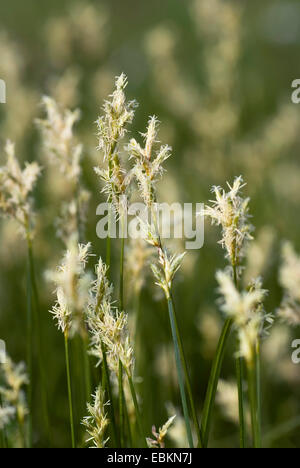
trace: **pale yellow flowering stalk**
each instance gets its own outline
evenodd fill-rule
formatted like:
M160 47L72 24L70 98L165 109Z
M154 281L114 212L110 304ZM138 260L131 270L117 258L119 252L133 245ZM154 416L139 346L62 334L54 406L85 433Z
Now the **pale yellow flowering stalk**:
M133 171L138 184L142 199L148 207L151 207L156 200L155 193L155 185L163 173L163 164L171 155L171 147L164 145L157 147L159 141L157 140L159 123L158 119L154 116L149 118L147 129L145 133L141 133L144 140L144 146L142 147L135 139L131 139L127 149L131 157L134 161L134 167Z
M144 239L139 238L135 239L130 239L128 246L126 250L126 276L128 279L129 288L128 286L128 293L133 297L138 297L144 285L146 280L147 274L146 267L150 264L153 257L153 249L150 248L149 245L145 244Z
M57 322L57 326L67 337L72 336L78 333L82 334L86 334L84 313L89 297L89 290L91 279L90 275L85 270L86 265L90 252L91 244L77 244L76 239L70 240L70 242L61 264L55 272L47 272L47 277L55 284L57 300L51 311L51 313Z
M91 448L105 448L109 438L104 437L109 424L109 420L106 412L106 408L109 404L109 402L105 402L105 395L103 390L99 386L93 396L93 401L91 404L87 404L87 408L89 415L83 419L82 424L84 425L89 437L86 442L88 444L92 444Z
M30 163L25 163L24 169L21 168L15 154L15 147L13 143L8 141L5 147L5 152L7 161L5 166L0 167L0 215L16 220L23 234L28 237L32 238L32 222L33 214L32 203L30 197L37 180L41 173L41 168L36 162Z
M42 100L42 104L46 114L46 119L37 119L36 122L42 133L44 150L45 154L53 164L57 164L63 175L70 179L78 179L81 171L80 166L80 161L82 154L82 145L77 142L73 133L73 125L79 120L80 116L79 110L72 111L61 109L58 104L50 97L44 96Z
M19 427L21 443L25 447L26 443L25 428L26 417L28 412L25 395L23 388L24 386L28 385L29 381L24 363L14 364L12 360L6 355L5 362L0 367L0 372L3 377L4 383L3 387L0 387L0 392L4 405L1 409L3 418L5 417L7 422L15 416Z
M60 216L56 222L58 236L67 244L70 238L77 232L78 242L83 238L87 206L89 199L89 193L81 186L81 162L83 151L83 147L77 140L74 134L74 126L80 117L80 111L77 109L73 111L61 108L55 100L45 95L42 100L42 105L46 114L46 119L37 119L36 122L42 134L42 138L43 150L49 161L57 167L62 174L68 181L71 193L70 199L62 203Z
M262 284L260 279L255 280L249 285L247 290L240 292L234 282L230 273L220 271L216 274L219 285L219 290L222 296L221 307L223 311L236 326L239 342L239 356L244 358L247 366L249 393L251 412L253 442L255 448L261 448L261 420L260 387L260 361L259 354L261 338L267 333L273 322L273 317L265 312L263 304L267 291L262 289ZM240 379L238 381L239 403L240 412L241 436L241 441L243 448L245 443L245 423L244 404L241 411L241 400L242 396Z
M292 326L298 326L300 323L300 256L295 251L291 243L287 242L283 245L282 252L282 262L279 273L279 280L284 292L284 297L278 312L278 316L287 323Z
M154 116L149 118L146 132L142 134L144 141L144 145L139 144L135 139L131 139L127 149L134 164L133 170L139 189L141 197L149 211L147 216L151 215L151 222L140 219L142 228L145 232L145 240L151 245L157 249L158 255L158 262L151 265L157 284L164 291L168 305L172 334L174 345L179 385L189 442L190 447L193 447L193 440L189 417L185 386L187 387L194 422L198 438L198 444L201 445L201 435L191 391L189 377L173 303L171 292L172 284L175 275L180 267L184 254L178 255L171 255L162 244L156 210L156 204L157 200L156 191L156 185L164 171L163 164L171 155L171 148L167 145L160 145L158 139L158 132L159 120Z
M42 392L44 412L46 420L48 421L46 388L43 376L42 363L41 341L39 321L38 300L38 293L35 276L35 269L34 265L32 243L34 236L34 219L33 204L31 198L32 192L37 181L41 173L41 168L36 162L26 163L24 169L22 169L15 155L15 147L13 143L8 141L5 147L5 151L7 160L6 165L0 168L0 214L16 221L22 235L26 238L28 257L28 277L27 294L28 298L27 305L27 345L29 381L28 402L30 410L29 423L30 432L29 439L29 445L31 445L32 407L31 390L33 383L32 373L33 351L33 322L36 321L38 346L38 358L40 369L40 375L42 382Z
M235 179L232 186L228 184L229 189L227 192L223 189L218 187L213 187L212 191L215 195L216 199L211 201L211 206L205 206L204 215L210 217L213 224L221 225L222 229L222 237L219 242L226 251L226 255L238 278L241 273L241 263L245 253L245 244L252 239L251 233L253 229L249 222L249 209L248 207L250 199L241 197L241 190L245 185L241 176Z
M87 59L96 59L98 64L99 59L106 50L107 40L106 26L109 17L106 9L102 4L96 5L79 0L72 3L64 15L51 17L46 23L44 36L46 51L49 59L54 67L62 71L69 65L77 61L79 56L83 56Z
M212 412L225 351L233 323L238 324L239 344L239 350L236 365L237 382L239 398L240 428L240 445L243 449L246 444L244 413L243 374L243 357L249 358L249 354L253 358L253 349L245 349L248 344L252 345L252 340L259 338L260 318L258 313L251 321L247 314L248 301L258 296L261 289L257 283L252 294L240 294L238 289L242 271L242 261L246 253L247 242L252 239L253 228L249 222L249 198L242 198L241 191L245 185L242 176L235 178L232 186L228 183L228 191L219 187L213 187L212 191L215 195L215 200L211 200L211 205L205 207L204 214L210 218L213 223L222 227L222 237L219 242L225 251L225 255L229 262L231 270L228 274L218 272L217 278L228 301L223 303L223 309L227 314L227 319L224 324L219 341L210 376L204 408L202 424L202 431L204 435L204 443L207 447L212 417ZM260 439L256 432L256 443ZM241 340L243 333L245 336Z
M154 439L151 438L147 438L148 447L151 448L165 448L165 439L167 435L169 429L173 423L177 415L173 415L175 416L170 417L166 423L157 431L155 426L152 427L152 434L154 437Z
M97 277L90 291L90 300L87 315L87 322L91 337L91 353L97 358L99 363L103 362L103 370L106 380L107 389L112 405L112 394L110 386L110 377L108 372L108 368L113 376L118 378L119 392L120 440L121 447L123 443L124 403L125 399L124 384L124 377L128 377L128 382L135 410L135 415L138 423L141 436L144 437L142 421L139 408L138 401L133 382L134 354L128 330L128 316L124 311L120 311L114 304L112 297L113 288L107 278L108 267L103 262L101 257L96 267L96 273ZM112 427L115 437L116 436L114 411L112 407L111 413ZM126 375L123 374L123 368Z
M91 352L98 360L101 364L103 357L103 352L102 343L106 347L107 361L110 369L114 374L118 375L119 361L121 361L123 366L131 376L133 372L134 361L133 350L131 346L127 325L128 321L128 315L123 311L119 311L115 306L112 297L113 287L109 283L107 277L107 268L100 257L100 259L96 267L96 273L97 277L90 291L90 297L87 315L87 321L91 336Z
M119 145L126 133L128 124L132 122L134 115L134 110L137 105L136 101L126 101L125 89L127 85L127 78L123 72L120 76L116 77L115 85L115 89L110 98L104 102L103 109L104 114L97 119L98 139L98 149L103 155L104 160L107 164L106 168L99 166L94 169L104 184L103 192L107 194L108 202L113 204L116 214L123 215L123 206L121 202L121 196L126 197L131 178L125 167L121 163Z
M90 275L84 270L90 254L90 244L78 244L76 235L70 240L68 249L61 264L55 272L48 272L47 276L56 285L56 302L51 311L50 311L57 323L58 328L63 332L65 344L65 354L69 402L72 448L76 446L75 438L72 394L69 349L69 338L79 333L84 343L87 338L87 333L85 325L85 311L88 301L88 295L91 279ZM89 380L89 363L85 363L85 369L84 369L86 384L88 393L90 385Z
M266 324L272 325L273 321L272 316L265 313L262 304L268 292L262 288L261 280L258 279L249 285L248 290L240 292L236 287L229 272L217 271L217 280L219 284L219 291L222 296L221 308L224 313L233 319L238 331L240 346L239 354L245 358L248 363L253 363L255 346L258 339L263 336L266 329Z
M9 105L5 106L5 109L1 116L1 135L9 135L12 140L16 142L18 147L22 153L25 148L27 139L32 129L32 121L35 115L38 98L37 90L26 80L26 76L29 58L28 54L24 54L23 44L18 43L14 34L8 34L3 24L0 34L0 54L1 58L0 71L0 75L7 83L9 95Z

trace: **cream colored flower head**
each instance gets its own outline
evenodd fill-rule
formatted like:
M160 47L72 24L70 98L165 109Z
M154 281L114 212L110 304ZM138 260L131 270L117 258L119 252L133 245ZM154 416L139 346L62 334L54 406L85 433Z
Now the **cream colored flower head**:
M126 75L123 72L120 76L116 77L115 84L115 89L110 98L110 100L106 100L103 106L104 115L98 118L97 122L98 132L98 149L104 153L104 159L109 160L116 148L116 144L123 138L126 132L126 126L132 122L134 115L134 110L137 105L136 101L132 100L127 102L125 92L128 83Z
M219 291L221 295L221 309L227 316L232 318L238 331L240 344L240 355L244 357L248 360L252 359L253 348L257 340L263 336L273 323L273 316L265 313L263 306L263 302L267 294L266 290L262 289L262 284L260 278L250 284L247 290L241 292L237 290L231 275L229 272L217 271L217 280L219 284Z
M166 249L159 249L159 264L151 264L151 268L156 279L156 283L164 292L168 300L171 293L172 285L174 278L177 272L180 268L184 257L187 252L177 255L170 255Z
M248 207L250 199L241 197L241 191L245 185L241 176L236 178L232 186L228 184L229 189L227 192L223 189L219 187L213 187L212 191L215 195L216 200L211 200L211 206L206 206L204 214L211 218L213 224L221 225L222 229L222 237L220 243L227 253L227 256L232 266L238 268L241 266L241 261L245 254L245 244L252 239L251 233L253 228L249 222L249 209Z
M116 308L112 299L113 288L110 284L107 278L107 268L100 257L96 270L97 278L93 283L90 292L89 304L87 310L87 322L90 333L91 354L97 358L100 364L103 358L102 351L102 345L104 344L106 349L108 364L111 370L118 375L119 361L121 361L125 369L131 374L134 366L134 355L129 336L128 325L128 316L124 311L120 311Z
M78 143L74 135L73 130L74 124L79 120L80 116L79 110L71 111L67 109L61 109L56 101L50 97L44 96L42 100L42 104L46 114L46 119L37 119L36 122L42 133L44 150L46 155L52 163L57 164L61 172L70 179L78 180L81 171L80 166L80 162L82 154L82 145Z
M167 145L159 145L158 134L159 120L154 116L149 118L147 130L146 132L141 134L144 139L144 146L142 147L135 139L131 139L127 149L131 157L134 161L134 166L133 171L137 181L140 190L141 196L146 205L149 206L155 202L155 186L164 171L163 164L171 155L172 148Z
M56 286L56 302L51 311L54 317L57 321L58 327L65 334L72 335L84 330L84 314L89 298L89 290L91 282L91 277L85 270L86 265L90 252L91 244L77 244L76 240L72 239L69 243L69 247L65 254L62 263L55 272L47 272L47 276Z
M157 431L155 426L152 427L152 433L155 439L151 438L147 438L147 443L149 448L165 448L165 439L167 435L169 429L173 423L177 415L173 415L175 416L170 417L166 423Z
M88 434L87 444L92 444L91 448L105 448L106 445L109 439L105 437L106 431L109 424L109 420L107 416L106 408L110 403L105 401L105 394L100 385L93 396L93 400L92 404L88 404L87 407L89 415L83 419L82 423L85 427Z
M115 89L109 100L106 100L103 107L104 114L98 118L97 122L98 134L98 150L102 152L104 161L108 164L105 168L101 163L99 167L95 167L95 171L104 185L102 190L107 196L108 201L113 204L114 210L114 214L120 216L124 216L124 205L123 200L127 198L127 192L129 188L132 177L130 172L121 163L119 144L127 132L127 126L132 122L134 115L134 110L137 105L136 101L126 101L125 89L127 85L127 77L123 73L115 80ZM127 208L127 200L125 205Z
M14 219L19 223L23 230L28 230L30 219L32 216L32 209L30 197L37 180L41 173L41 168L36 162L30 163L25 163L25 168L22 170L15 154L15 146L11 141L7 141L5 148L5 152L7 160L5 166L0 167L0 212L2 215L10 217Z

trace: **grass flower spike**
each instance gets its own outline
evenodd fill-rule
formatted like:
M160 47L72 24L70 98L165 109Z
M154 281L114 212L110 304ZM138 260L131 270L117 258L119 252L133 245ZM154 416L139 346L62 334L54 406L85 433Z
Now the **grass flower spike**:
M88 404L87 407L89 415L83 419L82 424L84 425L89 436L87 443L92 443L92 448L105 448L106 445L109 439L105 437L105 435L109 422L106 411L106 407L110 403L105 401L104 393L99 386L95 393L93 396L93 400L92 404Z
M83 245L77 243L77 236L70 240L69 247L66 253L61 264L55 272L48 272L47 276L56 286L56 302L51 311L57 323L58 327L64 334L65 348L65 355L67 379L71 430L72 448L76 447L74 424L73 403L70 368L69 339L78 333L84 341L87 335L85 324L85 312L88 301L88 295L91 279L88 273L85 272L85 267L88 260L90 248L90 244ZM84 369L87 378L88 369Z
M32 216L33 214L30 196L37 180L41 173L41 167L35 162L25 164L25 168L22 170L15 154L15 147L13 143L8 141L5 147L5 152L7 159L6 165L0 168L0 213L5 216L15 219L20 226L23 233L29 234L31 228Z
M155 438L156 439L148 438L147 439L148 447L151 448L165 448L165 438L167 435L168 430L173 423L177 415L173 415L175 416L170 417L166 423L157 431L155 426L152 427L152 433Z
M108 364L111 370L117 375L120 361L128 373L132 376L134 361L133 352L133 348L131 347L127 324L128 318L126 313L117 309L112 300L113 287L109 283L107 277L107 268L100 257L100 259L96 267L96 273L97 277L90 291L90 296L87 320L91 335L91 351L98 359L100 364L103 358L103 352L102 343L106 348Z
M11 406L0 406L0 430L2 430L11 422L15 415L15 408Z
M43 137L44 150L46 155L52 163L57 164L63 174L70 179L78 179L81 171L80 166L80 161L82 154L82 145L77 142L73 133L73 125L79 120L80 116L79 110L72 111L60 109L59 105L51 97L43 96L42 104L46 112L46 119L37 119L36 122L42 133Z
M63 176L65 176L69 182L71 194L70 199L62 203L60 212L60 216L56 219L57 234L64 242L67 246L69 241L76 233L78 237L78 242L82 242L86 218L87 207L90 195L88 191L82 187L81 180L81 163L83 152L83 146L77 140L75 136L73 127L80 117L80 112L77 108L74 112L68 109L61 109L58 103L52 98L45 96L42 101L46 114L46 119L37 119L36 122L42 133L42 141L45 154L50 162L58 167Z
M171 148L167 145L160 146L160 148L155 152L155 147L159 142L157 138L159 122L155 116L151 116L149 120L146 133L141 134L144 139L144 148L135 139L131 139L127 149L131 157L134 161L134 173L140 190L141 196L147 206L151 206L156 201L155 196L155 186L163 172L163 164L171 155Z
M85 272L85 268L90 252L90 244L77 244L75 240L72 240L61 264L55 272L48 272L47 276L56 286L56 290L57 300L51 312L56 320L59 329L67 336L73 336L77 333L84 333L84 312L88 299L88 292L91 279L89 274Z
M27 443L25 433L25 425L28 412L25 395L23 388L24 386L28 385L29 382L24 363L14 364L12 360L7 355L5 361L0 367L0 374L4 381L4 385L0 387L0 391L1 399L4 405L3 407L0 407L0 427L1 425L1 417L4 427L15 415L18 425L20 438L20 442L24 448Z
M98 135L98 150L103 153L104 161L107 162L107 168L100 167L96 167L95 170L104 184L103 192L107 194L108 201L112 203L115 209L116 213L123 214L123 206L121 197L126 195L127 189L131 180L130 175L122 165L120 160L119 145L126 133L128 124L132 122L134 115L134 110L137 105L136 101L126 101L125 90L127 83L127 77L122 73L115 81L115 89L110 98L110 100L106 100L103 107L104 115L99 117L97 121Z
M264 311L262 304L267 293L262 287L260 279L250 284L247 291L239 292L234 284L231 275L225 272L220 271L216 274L219 285L219 291L222 296L221 308L225 314L233 319L238 331L240 346L240 355L244 357L248 362L252 362L253 358L253 352L256 342L262 335L265 329L265 325L273 323L271 315L267 315Z
M157 263L152 263L151 267L158 286L162 288L165 294L168 305L169 316L174 347L180 392L185 420L189 446L193 448L193 441L192 432L189 419L189 414L186 391L187 386L188 395L194 423L198 439L198 444L201 445L201 434L191 390L190 381L175 311L171 290L173 278L180 267L184 254L171 256L162 243L157 215L157 205L156 184L163 172L163 163L171 156L171 148L167 145L160 146L156 151L155 147L159 145L158 136L158 119L154 115L149 119L146 132L141 134L144 139L144 148L134 139L131 140L127 149L134 164L133 170L139 189L141 197L150 212L151 218L151 222L140 219L142 231L144 231L144 238L148 243L157 249L158 257Z
M245 185L241 176L236 179L231 187L228 183L229 190L228 192L218 187L213 187L212 191L215 195L216 199L211 201L212 206L207 206L204 212L205 215L211 218L212 222L222 226L222 238L219 243L226 249L228 259L233 267L237 270L237 274L240 275L241 261L245 253L245 245L247 241L252 239L251 233L253 229L249 222L249 211L248 213L249 198L245 199L241 197L240 192Z

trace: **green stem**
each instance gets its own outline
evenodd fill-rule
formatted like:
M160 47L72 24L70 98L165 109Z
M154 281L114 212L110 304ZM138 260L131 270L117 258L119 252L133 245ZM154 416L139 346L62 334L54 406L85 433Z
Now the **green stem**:
M219 340L217 348L215 357L213 363L208 385L204 406L202 418L202 423L201 430L202 428L203 446L207 449L212 419L213 410L218 383L224 358L226 348L231 331L233 323L232 319L228 318L225 323Z
M107 360L105 347L103 343L101 343L102 354L103 358L102 362L103 380L103 388L105 388L107 392L108 398L110 402L109 409L113 440L114 445L116 446L120 445L120 441L117 430L115 414L114 406L113 397L110 380L108 364L107 365Z
M190 378L180 333L173 300L170 291L166 295L168 305L170 321L174 345L177 370L179 381L180 390L184 412L186 411L185 419L189 443L190 447L193 447L193 441L187 408L184 381L180 382L180 378L179 376L183 371L189 399L189 401L192 413L192 417L198 440L197 445L200 449L203 445L201 432L199 423L196 412L191 386ZM152 216L154 223L160 249L163 251L163 247L159 230L159 226L154 205L152 203L151 208ZM177 350L178 352L178 362L177 359Z
M238 392L239 414L239 418L240 440L240 447L245 449L246 445L246 440L245 419L244 400L243 383L244 377L243 372L243 368L244 362L243 358L239 357L240 358L236 358L236 375ZM239 290L238 271L238 267L234 262L232 266L233 268L233 277L235 286L237 290ZM239 343L237 346L239 352Z
M119 306L121 312L124 308L124 261L125 241L125 235L124 222L124 218L122 214L120 222L121 222L121 243L120 264L120 281L119 302Z
M262 424L262 399L261 394L262 396L261 389L261 365L260 344L260 340L259 337L257 341L256 352L256 378L257 396L257 400L258 408L257 412L259 437L260 444L261 446L262 436L261 432Z
M33 320L32 287L31 275L29 247L28 245L28 254L27 277L27 370L29 378L27 399L28 401L29 414L28 415L28 447L32 449L32 438L33 416L33 397L32 399L33 391Z
M127 402L126 401L125 395L123 392L124 403L125 415L126 429L127 427L128 440L129 448L132 448L133 444L132 439L132 434L131 430L130 421L128 410Z
M89 402L90 400L92 390L91 387L91 372L89 356L88 351L88 336L86 335L81 337L82 341L82 349L84 364L84 375L85 385L86 401Z
M38 353L37 358L41 383L41 394L43 414L48 438L51 445L51 434L49 416L47 386L44 367L43 351L41 331L41 327L39 309L39 299L36 281L35 267L34 262L32 244L29 230L27 234L28 255L30 287L30 291L29 295L31 304L31 331L28 333L33 333L34 324L36 329ZM32 350L32 358L33 356L33 335L31 344ZM33 384L32 382L31 392L33 388Z
M120 423L119 421L120 427L120 448L124 448L124 412L123 385L123 367L121 361L119 361L118 381L119 389L119 413Z
M76 448L75 441L74 423L73 408L72 392L71 383L70 366L69 347L69 343L67 334L65 334L65 349L66 371L67 375L68 397L69 403L70 425L71 432L72 448Z
M240 424L239 428L240 432L240 448L246 448L246 437L245 424L244 403L243 380L244 380L243 369L243 359L241 358L236 358L236 372L238 391L239 413L239 418Z
M188 408L186 394L185 389L184 378L183 367L179 345L178 336L178 331L176 325L176 320L172 300L170 296L167 296L169 315L171 327L173 341L175 353L175 358L177 370L179 386L182 404L185 421L188 440L190 448L193 448L193 440L191 428L190 424Z
M256 372L255 357L255 353L253 349L253 354L252 359L248 360L247 363L248 377L249 397L251 414L252 432L253 442L254 448L261 448L260 431L258 421L258 408L257 387Z
M176 333L179 349L183 370L185 378L185 382L189 401L192 414L192 417L197 436L197 448L203 448L203 443L201 431L199 423L197 416L195 405L192 392L190 377L182 341L177 318L174 302L171 295L172 307Z
M131 394L135 409L136 417L139 429L140 435L144 442L144 446L147 447L147 443L146 441L144 429L141 415L139 407L136 393L132 377L128 370L128 369L125 368L128 379Z

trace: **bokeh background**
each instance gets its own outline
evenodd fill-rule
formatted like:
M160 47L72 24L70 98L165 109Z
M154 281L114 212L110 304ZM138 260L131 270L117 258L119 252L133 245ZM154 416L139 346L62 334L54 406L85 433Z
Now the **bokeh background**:
M130 133L143 132L149 115L156 114L162 122L160 140L173 146L173 156L167 163L168 170L160 187L160 199L164 201L204 202L210 199L210 185L223 185L242 173L247 183L245 191L251 198L251 210L256 231L254 243L247 260L246 275L263 274L265 287L270 290L267 302L268 312L274 312L281 302L282 294L278 281L281 241L288 239L300 250L299 185L300 107L291 103L291 82L299 77L300 29L300 3L295 0L151 0L100 0L96 1L54 0L11 0L0 4L0 77L7 83L7 104L0 106L0 138L1 154L6 138L16 142L18 158L22 161L40 160L44 167L44 172L36 190L37 234L34 247L37 265L51 413L55 447L69 445L67 400L62 336L56 329L48 311L53 301L51 286L45 281L45 270L57 266L64 247L55 234L55 222L59 205L69 189L54 168L49 168L42 157L39 136L33 120L42 114L39 102L43 94L50 94L64 106L81 109L82 115L76 133L84 145L84 184L92 192L86 237L97 255L104 253L105 244L96 237L96 205L104 199L92 168L102 156L96 150L95 122L103 101L112 90L115 75L125 72L129 80L127 95L140 103ZM212 359L223 320L217 306L215 271L225 265L222 249L217 245L218 233L207 224L205 246L199 251L189 253L175 287L175 299L199 413L202 407ZM146 278L141 296L141 310L138 326L142 345L137 355L138 387L143 409L144 424L151 434L151 424L161 425L175 408L179 418L169 440L169 446L183 443L178 392L168 319L163 301L154 287L150 273ZM264 346L263 381L263 423L264 445L270 447L300 447L299 398L300 366L291 363L291 345L293 338L300 338L300 332L277 322ZM6 341L8 352L15 361L25 360L26 354L26 248L14 224L1 221L0 278L0 338ZM227 352L215 416L211 446L234 447L238 445L238 435L236 399L231 383L234 378L233 346ZM76 385L77 421L84 415L80 385ZM39 387L35 391L37 428L41 418ZM37 430L35 436L36 445L44 445L44 433ZM115 244L113 254L117 267L119 247ZM127 300L129 314L134 305L129 293ZM74 375L81 367L73 362Z

